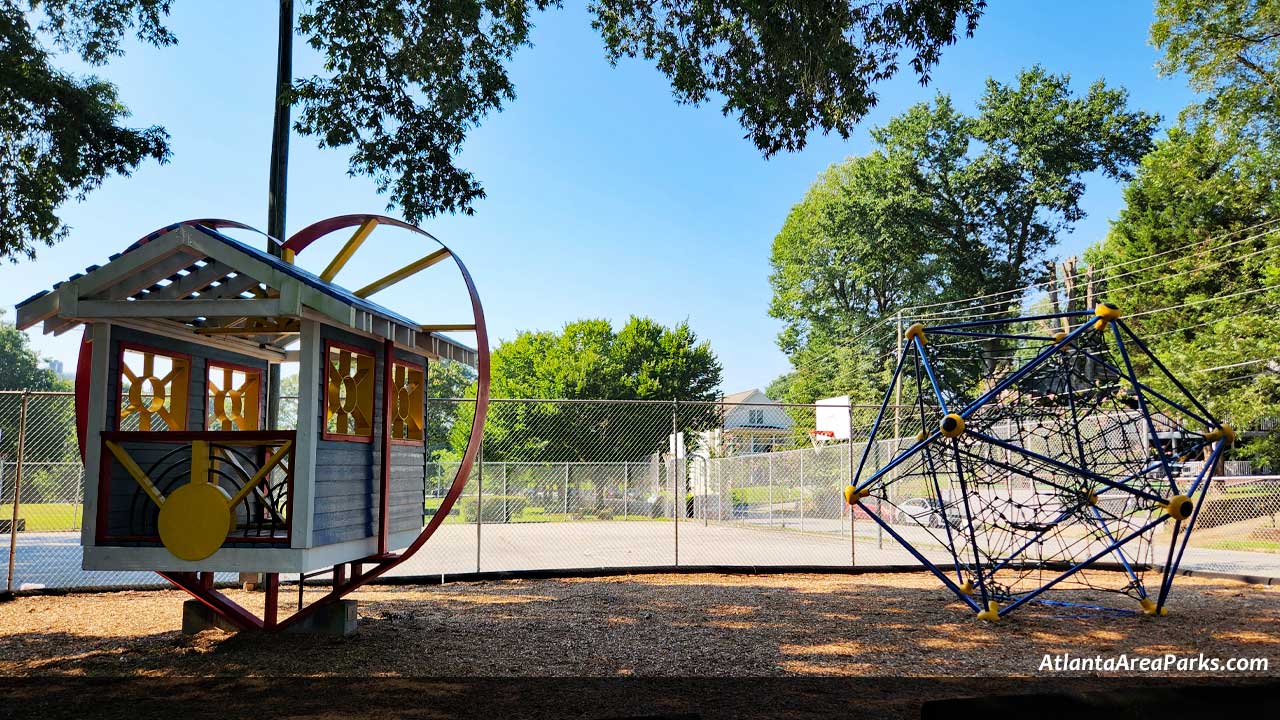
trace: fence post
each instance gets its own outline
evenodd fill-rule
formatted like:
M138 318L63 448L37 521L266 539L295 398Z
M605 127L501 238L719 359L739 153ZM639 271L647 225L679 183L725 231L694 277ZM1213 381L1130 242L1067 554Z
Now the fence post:
M628 519L628 510L629 470L630 462L623 462L624 473L622 495L624 521Z
M9 531L10 541L8 560L7 583L7 592L11 594L14 588L14 575L21 487L25 449L25 441L29 391L24 391L21 399L15 467L13 504Z
M483 477L484 459L483 455L484 447L482 438L479 445L477 471L477 500L476 507L477 517L476 538L477 542L476 555L476 573L480 572L481 568L481 546L482 540L481 536L483 520L483 508L482 504L483 496Z
M568 507L568 498L570 479L570 471L569 462L564 462L564 483L562 508L565 515L568 516L569 512ZM566 517L566 521L570 518Z
M767 461L767 495L769 511L769 525L772 529L773 523L774 507L772 490L774 481L773 470L773 452L766 455Z
M848 474L847 484L853 484L854 462L854 439L853 404L850 402L848 410L848 422L849 434L847 458L848 466L847 474ZM855 506L845 503L849 510L850 520L850 553L851 566L856 566L856 539L855 516ZM844 488L839 488L842 496Z
M510 522L510 516L508 500L507 463L503 462L501 465L502 491L502 520L505 524Z
M672 450L673 486L672 491L673 501L674 535L674 565L679 567L679 525L680 517L684 512L684 499L679 475L680 451L681 451L678 430L678 400L673 400L672 411L672 433L671 438Z
M805 503L805 473L804 450L800 450L799 458L800 492L799 496L800 508L800 530L804 531L804 525L805 513L804 509Z

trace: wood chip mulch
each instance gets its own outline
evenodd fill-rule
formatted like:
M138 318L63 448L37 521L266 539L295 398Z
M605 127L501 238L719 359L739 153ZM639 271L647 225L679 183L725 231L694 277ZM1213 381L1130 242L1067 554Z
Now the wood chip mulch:
M1280 588L1201 578L1178 578L1167 618L1080 616L1078 610L1029 606L993 626L978 622L928 574L849 575L640 575L624 577L458 583L441 586L370 586L351 596L360 602L360 632L351 639L289 635L227 634L213 629L188 638L178 632L183 594L172 590L20 597L0 605L0 676L439 676L653 676L678 677L830 675L841 676L1036 676L1044 654L1160 656L1270 657L1272 676L1280 666ZM261 607L261 593L228 592L244 605Z

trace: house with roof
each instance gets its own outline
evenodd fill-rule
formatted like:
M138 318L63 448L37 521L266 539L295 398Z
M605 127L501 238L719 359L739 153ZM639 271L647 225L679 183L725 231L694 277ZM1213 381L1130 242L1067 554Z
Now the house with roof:
M783 406L770 398L758 388L725 395L721 402L721 427L703 433L700 446L723 456L764 453L787 448L793 444L793 419Z

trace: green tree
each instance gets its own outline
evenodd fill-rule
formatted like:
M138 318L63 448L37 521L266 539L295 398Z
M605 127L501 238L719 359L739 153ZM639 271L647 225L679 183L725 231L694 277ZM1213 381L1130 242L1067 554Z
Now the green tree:
M904 306L938 300L953 300L1014 290L1036 280L1059 237L1085 216L1080 204L1090 172L1121 179L1131 177L1131 168L1149 149L1158 117L1128 108L1127 92L1095 81L1083 95L1072 94L1068 78L1034 66L1008 85L989 79L975 115L961 113L946 94L913 107L870 133L878 146L872 154L847 161L824 174L792 212L774 244L772 314L787 323L778 341L790 357L797 376L779 385L788 401L807 402L825 396L849 393L857 400L879 400L872 388L883 386L885 364L893 359L897 334L876 326ZM994 311L1015 313L1023 300L1015 292ZM980 350L992 361L1002 354L996 342ZM973 308L990 315L991 307Z
M560 332L523 332L511 341L501 343L493 352L492 394L499 398L662 400L714 400L721 377L721 367L707 341L699 341L686 322L669 328L647 318L633 317L617 332L608 320L582 320L567 324ZM673 406L663 402L623 406L565 402L497 403L491 406L486 433L486 457L532 461L635 461L664 450L670 431ZM686 422L686 430L698 429Z
M298 31L322 59L322 72L294 81L284 94L286 102L301 108L294 129L325 147L350 149L350 173L369 176L411 223L442 212L468 212L485 193L478 178L454 162L469 130L516 95L506 67L517 49L529 44L533 14L560 4L554 0L421 2L413 0L311 0L298 18ZM876 102L875 84L896 75L902 60L925 82L945 46L974 30L985 3L981 0L909 0L824 2L802 6L755 2L720 4L680 0L636 3L625 0L596 0L589 7L611 63L632 56L652 61L670 79L677 102L697 104L723 97L722 111L737 118L753 143L766 155L803 147L810 131L836 132L845 137ZM67 233L54 211L65 199L91 191L109 173L128 174L144 158L168 158L167 136L160 127L134 131L118 124L128 114L110 85L97 79L77 80L51 67L40 37L99 66L118 54L126 33L160 47L177 42L163 24L173 0L28 0L26 13L16 0L0 0L0 91L8 111L0 119L6 154L0 181L5 222L0 224L0 257L32 256L38 244L56 242Z
M1241 428L1264 429L1276 422L1280 395L1280 326L1275 317L1280 304L1280 243L1274 222L1280 207L1280 128L1277 122L1277 80L1280 76L1280 10L1271 3L1231 0L1159 0L1151 32L1153 44L1166 52L1160 67L1165 74L1185 73L1204 97L1184 110L1179 123L1143 162L1125 193L1125 206L1106 239L1090 250L1090 260L1106 272L1106 298L1132 313L1135 329L1200 400L1216 413ZM1280 463L1280 437L1270 432L1249 439L1240 452L1263 463Z
M70 398L65 396L33 395L27 399L27 439L25 451L27 458L36 461L55 461L69 459L75 447L74 406ZM62 391L71 390L70 384L60 379L49 369L40 367L41 359L30 347L28 337L13 325L4 321L4 311L0 309L0 390ZM0 397L0 455L10 460L16 456L20 419L21 395Z
M123 126L128 113L111 84L95 77L77 78L55 68L22 9L13 0L0 0L0 127L0 256L15 261L21 257L34 258L38 245L51 245L65 237L67 230L57 215L57 209L69 199L82 199L112 174L128 175L145 159L168 160L168 135L159 127L140 129ZM99 66L119 51L119 36L136 25L139 38L158 44L167 44L173 40L157 23L165 3L144 0L116 3L100 22L88 22L85 17L92 5L105 6L106 2L63 0L46 3L42 28L60 50L76 53L87 62Z
M1221 125L1231 128L1261 129L1274 133L1280 121L1280 13L1280 6L1268 0L1156 0L1156 19L1151 28L1151 42L1166 53L1159 66L1164 75L1186 74L1193 88L1206 96L1201 106Z

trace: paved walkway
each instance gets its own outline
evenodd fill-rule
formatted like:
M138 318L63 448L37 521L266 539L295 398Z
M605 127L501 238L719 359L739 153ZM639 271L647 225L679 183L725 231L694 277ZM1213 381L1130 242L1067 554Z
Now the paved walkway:
M545 569L583 569L679 565L766 566L802 565L840 567L861 566L915 564L914 558L887 536L879 537L872 523L858 523L858 541L853 549L847 533L799 531L789 528L707 524L694 520L679 523L659 521L539 523L482 525L450 524L442 526L418 554L392 572L393 576ZM146 572L82 571L78 533L20 533L15 560L15 589L34 589L40 587L96 587L160 585L159 576ZM1280 581L1280 555L1189 548L1181 566L1191 571L1227 573ZM932 561L946 562L947 556L941 550L926 552ZM8 550L9 535L0 533L0 553ZM0 590L7 577L7 565L0 561ZM233 573L219 579L235 580ZM679 532L679 557L675 556ZM914 543L925 538L909 537Z

